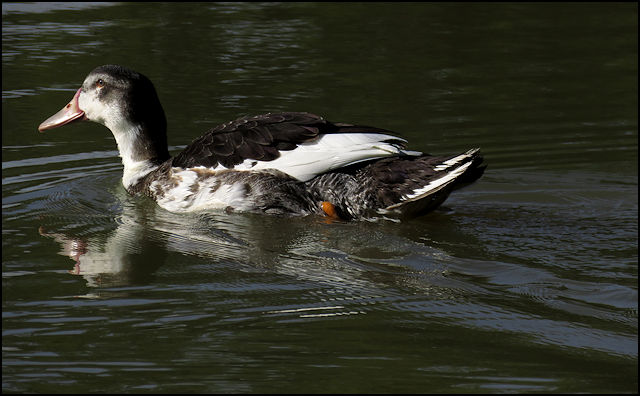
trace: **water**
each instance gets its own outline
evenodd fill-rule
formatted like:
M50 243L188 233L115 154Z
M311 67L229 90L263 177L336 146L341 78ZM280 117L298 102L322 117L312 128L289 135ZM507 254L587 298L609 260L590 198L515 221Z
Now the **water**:
M262 393L357 392L422 393L503 392L637 392L638 275L637 4L316 4L312 3L180 4L3 4L2 112L3 266L3 392L251 392ZM397 223L340 223L314 217L295 219L239 214L171 214L142 198L129 197L120 185L121 167L113 139L105 128L88 122L38 134L36 125L66 104L89 71L101 63L121 63L147 74L155 84L168 116L170 150L176 152L213 125L247 114L283 110L316 112L330 120L374 125L399 132L415 149L437 154L455 153L480 146L490 167L479 182L452 195L442 209L418 219Z

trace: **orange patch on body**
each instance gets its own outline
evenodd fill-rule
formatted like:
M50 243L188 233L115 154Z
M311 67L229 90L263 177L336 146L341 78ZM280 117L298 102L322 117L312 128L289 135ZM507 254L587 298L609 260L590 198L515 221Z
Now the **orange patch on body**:
M328 217L335 219L340 219L340 217L337 212L335 206L331 203L327 201L322 201L321 206L322 209Z

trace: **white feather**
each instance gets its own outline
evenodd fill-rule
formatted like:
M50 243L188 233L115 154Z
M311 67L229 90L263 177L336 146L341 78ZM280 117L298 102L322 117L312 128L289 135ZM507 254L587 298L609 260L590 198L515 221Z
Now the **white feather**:
M419 152L402 150L398 145L386 142L385 140L404 140L389 135L369 133L359 134L332 134L322 135L314 141L301 144L294 150L280 152L280 157L271 161L263 161L247 160L233 168L237 170L250 170L277 169L301 181L307 181L322 173L359 162L401 154L412 155L421 155Z
M220 184L214 175L215 171L211 168L212 177L204 178L199 178L197 172L190 169L172 168L172 177L178 184L174 187L169 187L172 183L164 184L158 181L152 182L150 186L151 190L161 189L164 193L156 197L158 205L171 212L185 212L216 209L223 209L230 206L241 211L251 208L253 203L244 190L243 183L229 184ZM205 167L196 167L202 171Z
M140 129L142 127L126 122L122 122L121 128L116 131L113 135L116 141L121 159L124 167L123 172L122 183L126 189L138 183L139 179L145 176L150 172L156 169L158 166L147 160L136 160L134 153L134 144L139 139Z
M457 164L467 158L469 158L479 150L477 149L472 149L467 152L450 159L445 161L434 168L435 171L440 171L445 170Z
M377 213L385 214L392 210L402 206L408 202L417 201L435 192L444 187L464 173L473 162L467 162L458 167L439 178L432 180L426 185L401 198L401 201L395 204L391 205L384 209L379 209Z
M419 189L414 190L413 193L407 195L401 200L405 201L409 201L417 199L430 194L440 187L454 180L462 174L470 166L472 162L467 162L452 171L441 177L437 179L431 181L425 186Z

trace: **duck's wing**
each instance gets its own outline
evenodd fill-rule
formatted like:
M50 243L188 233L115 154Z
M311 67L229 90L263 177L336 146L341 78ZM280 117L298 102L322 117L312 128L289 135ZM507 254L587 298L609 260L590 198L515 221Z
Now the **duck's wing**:
M383 129L340 123L332 123L315 114L297 112L271 113L241 118L215 127L199 138L195 140L173 159L173 167L189 168L202 166L209 168L247 170L276 169L303 181L308 180L321 173L361 161L403 153L415 154L403 151L405 140L388 134L392 132Z

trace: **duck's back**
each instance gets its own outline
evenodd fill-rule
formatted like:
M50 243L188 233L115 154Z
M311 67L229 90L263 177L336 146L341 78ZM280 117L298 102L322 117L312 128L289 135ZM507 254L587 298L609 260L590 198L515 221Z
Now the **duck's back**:
M386 130L378 128L340 123L331 123L319 116L308 113L287 112L289 113L270 113L249 117L245 117L217 126L195 140L173 159L173 166L183 168L204 167L210 169L232 169L246 171L255 171L267 169L275 169L283 172L300 181L307 181L320 174L363 161L402 154L420 154L404 150L405 141L392 135Z

